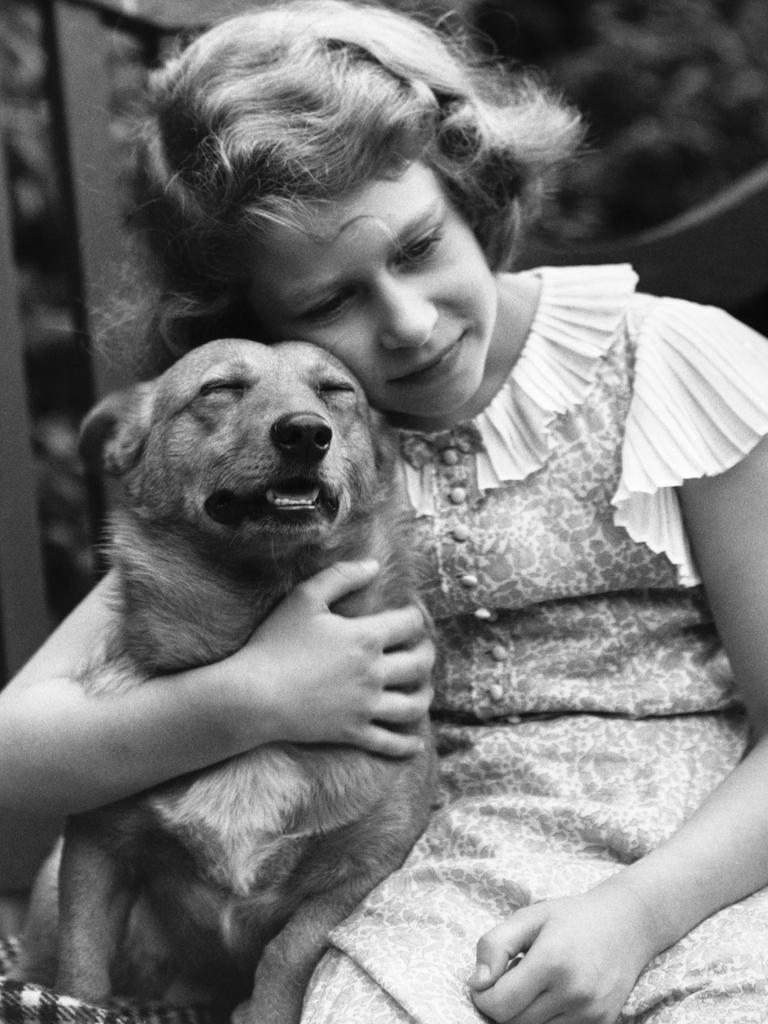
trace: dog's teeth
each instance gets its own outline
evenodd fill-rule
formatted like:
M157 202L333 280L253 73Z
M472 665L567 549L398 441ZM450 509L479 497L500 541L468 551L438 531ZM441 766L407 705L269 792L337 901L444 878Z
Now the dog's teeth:
M313 506L319 497L320 490L319 486L302 494L282 492L271 488L267 490L266 497L268 502L278 507L309 507Z

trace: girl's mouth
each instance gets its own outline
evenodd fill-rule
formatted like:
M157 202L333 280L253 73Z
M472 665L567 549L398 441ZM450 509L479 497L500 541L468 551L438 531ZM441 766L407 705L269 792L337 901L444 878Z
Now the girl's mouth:
M432 377L439 375L456 356L460 349L465 333L464 331L458 338L438 355L423 365L400 376L390 378L389 383L399 386L406 385L412 385L417 386L429 383Z

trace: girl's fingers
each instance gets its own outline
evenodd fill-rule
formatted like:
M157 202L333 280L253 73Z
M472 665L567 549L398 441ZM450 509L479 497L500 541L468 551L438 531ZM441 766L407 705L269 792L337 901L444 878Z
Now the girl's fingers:
M426 715L429 709L431 691L424 689L410 694L388 693L384 694L372 718L374 722L383 723L385 727L395 725L407 725L417 722Z
M301 589L311 598L329 607L337 601L372 582L381 568L375 559L361 561L336 563L299 584L297 589Z
M388 652L385 656L385 675L383 681L383 690L384 694L396 691L406 692L415 695L422 691L429 691L424 694L428 704L431 697L430 683L435 653L433 644L425 638L414 647Z
M513 1017L506 1017L500 1018L510 1024L565 1024L566 1018L560 1011L560 999L557 993L550 990L537 997L522 1013L517 1014Z
M477 943L476 952L476 969L470 981L472 987L478 989L488 988L498 980L507 970L511 959L530 948L540 929L541 925L534 907L523 907L509 918L483 935Z
M544 922L535 906L521 909L509 919L483 935L477 945L476 968L469 982L473 1000L481 1011L496 1021L516 1021L516 1016L530 1009L537 1000L544 995L548 987L545 973L539 967L535 952L516 961L519 954L524 954L531 948Z
M391 730L372 722L367 729L360 735L360 745L371 752L385 756L395 758L411 757L423 751L425 742L422 736L409 733L402 733Z
M426 621L420 608L416 605L409 605L402 608L385 610L376 615L382 641L382 650L389 651L399 648L411 646L422 640L426 633Z
M302 592L313 604L318 603L330 608L335 602L372 582L380 570L379 563L373 559L357 562L340 562L320 572L299 584L295 589ZM417 605L411 604L401 608L388 609L371 615L359 616L354 620L362 627L373 629L383 651L413 644L425 637L426 621L423 613Z
M545 981L538 970L531 970L525 958L509 968L498 979L482 990L472 987L471 994L473 1001L479 1010L494 1021L518 1024L543 1024L550 1021L556 1009L547 998L549 994Z

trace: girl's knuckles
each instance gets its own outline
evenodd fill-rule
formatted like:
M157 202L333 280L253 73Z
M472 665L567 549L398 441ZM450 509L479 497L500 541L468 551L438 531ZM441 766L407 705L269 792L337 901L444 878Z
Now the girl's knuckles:
M478 1009L492 1020L498 1022L514 1021L514 1010L510 1009L508 1001L492 992L475 995L475 1003Z
M416 702L415 709L419 717L427 713L432 701L432 695L431 691L422 691L421 699Z

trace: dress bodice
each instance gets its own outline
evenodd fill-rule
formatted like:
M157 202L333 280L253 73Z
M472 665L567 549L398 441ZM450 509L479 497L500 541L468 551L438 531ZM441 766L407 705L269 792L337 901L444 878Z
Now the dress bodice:
M729 404L714 392L712 378L723 372L717 352L696 349L707 308L635 294L635 275L629 267L544 269L540 305L525 346L510 378L485 412L472 421L436 435L401 434L404 469L416 520L417 543L424 559L425 599L439 627L441 652L436 708L483 718L512 714L580 710L649 714L721 705L731 699L730 676L714 632L684 531L675 488L686 478L724 470L750 449L768 427L768 400L758 416L744 387L750 372L739 371L741 387L717 381ZM733 337L714 341L748 348L768 383L768 346L755 334L714 309ZM668 416L684 418L677 431ZM710 409L699 399L710 394Z

